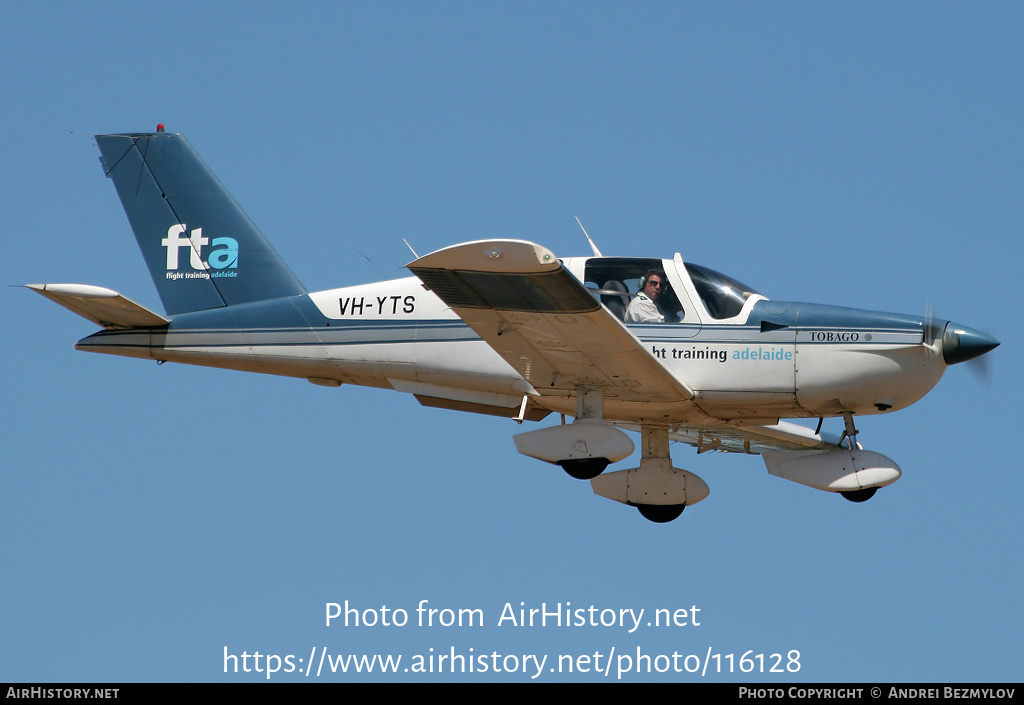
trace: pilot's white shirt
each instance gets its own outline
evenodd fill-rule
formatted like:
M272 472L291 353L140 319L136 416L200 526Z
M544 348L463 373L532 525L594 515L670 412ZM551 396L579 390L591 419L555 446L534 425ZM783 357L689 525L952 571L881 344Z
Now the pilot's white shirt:
M665 319L652 300L642 293L638 293L634 299L630 302L625 314L625 322L630 323L663 323Z

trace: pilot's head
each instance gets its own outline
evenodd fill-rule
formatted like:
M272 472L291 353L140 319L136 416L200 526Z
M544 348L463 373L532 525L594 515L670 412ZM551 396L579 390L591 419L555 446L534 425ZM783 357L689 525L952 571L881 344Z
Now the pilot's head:
M667 285L664 273L660 270L649 270L641 280L641 291L645 296L653 301L659 297Z

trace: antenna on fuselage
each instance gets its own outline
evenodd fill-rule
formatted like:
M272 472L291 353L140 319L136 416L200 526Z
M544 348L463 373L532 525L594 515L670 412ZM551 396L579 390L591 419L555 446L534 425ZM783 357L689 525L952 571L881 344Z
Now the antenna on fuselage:
M402 238L404 243L405 243L412 253L416 259L419 259L419 256L408 241L404 238Z
M364 257L365 259L379 270L383 276L387 276L383 269L375 262L371 259L365 254L360 251L357 251L360 255Z
M603 257L603 255L595 244L592 240L587 232L583 226L578 216L574 216L583 231L585 236L589 243L595 256L599 257Z

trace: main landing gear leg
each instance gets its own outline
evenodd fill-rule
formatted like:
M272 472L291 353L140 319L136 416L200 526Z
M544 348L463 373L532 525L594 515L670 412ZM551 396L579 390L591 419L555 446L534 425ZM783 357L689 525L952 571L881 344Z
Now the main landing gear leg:
M668 431L666 427L643 426L641 431L642 441L642 456L639 472L644 473L648 471L654 472L667 466L672 471L671 464ZM679 517L685 509L686 503L675 504L638 503L635 505L642 516L650 521L657 523L667 523ZM664 492L650 492L650 500L656 500L666 498L668 493Z
M686 506L700 501L708 495L708 488L701 478L690 472L672 467L669 452L668 428L663 426L643 425L642 430L642 455L640 467L605 474L590 481L595 493L613 500L636 507L642 516L653 522L662 523L669 522L680 516Z
M590 420L603 421L603 390L583 387L577 390L576 399L576 411L574 423ZM589 480L600 475L611 462L607 457L591 457L589 458L577 458L561 460L557 463L569 475L575 479Z

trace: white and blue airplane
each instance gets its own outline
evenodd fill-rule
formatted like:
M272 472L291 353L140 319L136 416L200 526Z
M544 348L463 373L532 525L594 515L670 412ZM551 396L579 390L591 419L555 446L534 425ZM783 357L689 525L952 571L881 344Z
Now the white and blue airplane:
M703 479L671 464L671 440L708 450L760 454L770 474L859 502L902 476L896 462L859 444L854 416L889 413L911 405L933 388L947 366L982 356L1000 343L982 332L944 320L770 299L725 275L681 258L604 257L592 243L593 256L560 258L541 245L522 240L483 240L450 246L410 262L406 278L316 292L306 290L185 139L160 128L155 133L96 135L105 174L113 181L167 314L158 314L107 288L74 284L33 284L27 286L104 328L76 343L77 350L295 377L323 386L362 385L410 393L426 406L501 416L523 423L560 413L561 423L515 435L518 452L562 467L570 476L590 481L594 493L636 508L650 521L667 522L709 495ZM605 473L606 467L631 455L635 445L624 429L641 433L640 467ZM821 430L824 417L843 417L846 430L839 436ZM657 313L641 323L629 311L636 301ZM785 419L818 419L816 430Z

